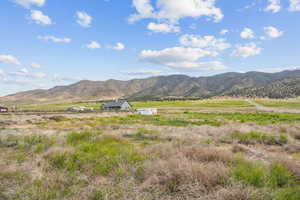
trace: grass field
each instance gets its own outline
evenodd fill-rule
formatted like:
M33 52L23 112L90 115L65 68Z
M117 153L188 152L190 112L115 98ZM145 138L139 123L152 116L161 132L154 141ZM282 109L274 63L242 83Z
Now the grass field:
M182 108L183 109L196 109L217 108L246 108L253 107L247 101L239 99L209 99L207 100L201 100L189 101L191 100L183 101L159 101L139 102L133 102L132 104L135 108L144 107L154 107L162 109Z
M158 115L146 116L123 112L69 113L24 113L0 115L0 200L121 200L277 200L300 200L300 114L272 112L259 112L245 100L233 99L211 99L213 100L193 101L133 102L134 108L143 107L156 107L160 109ZM62 110L71 106L99 107L99 104L64 104L32 105L23 107L29 110Z
M183 101L158 101L136 102L130 102L134 109L139 108L150 107L154 107L162 110L177 109L195 110L212 109L241 109L254 108L247 101L239 99L212 99L208 100L197 100L193 101L189 100ZM101 106L101 104L93 103L94 102L88 103L78 103L73 103L41 104L23 105L19 106L19 110L29 110L52 111L58 111L65 110L71 107L76 106L82 106L99 109Z
M77 107L82 106L90 108L96 108L94 109L100 108L100 105L102 104L90 103L58 103L54 104L40 104L22 105L17 108L24 111L28 110L33 111L61 111L66 110L71 107Z
M283 100L272 100L266 99L262 99L260 100L256 100L255 102L261 105L268 107L276 107L283 108L296 109L300 109L300 99Z

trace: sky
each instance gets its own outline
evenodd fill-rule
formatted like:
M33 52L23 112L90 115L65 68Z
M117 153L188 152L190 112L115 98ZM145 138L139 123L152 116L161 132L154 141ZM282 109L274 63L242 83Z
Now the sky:
M208 76L228 72L242 72L252 71L275 72L300 68L300 0L75 0L0 0L0 96L33 89L46 89L54 86L71 84L81 80L106 80L111 79L126 80L160 75L183 74L191 76Z

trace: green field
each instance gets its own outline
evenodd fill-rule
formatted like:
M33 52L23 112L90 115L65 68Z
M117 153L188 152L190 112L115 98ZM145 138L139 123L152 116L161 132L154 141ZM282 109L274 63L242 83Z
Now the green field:
M154 107L162 110L177 109L199 110L210 109L243 109L254 108L247 101L240 99L210 99L206 100L197 100L191 101L193 100L171 101L154 101L134 102L130 102L134 109L139 108L150 107ZM24 111L28 110L51 111L62 111L74 106L78 107L79 106L83 106L91 108L100 108L101 104L92 102L90 103L78 103L67 103L45 104L39 104L23 105L18 107L19 109Z
M261 105L268 107L274 107L283 108L296 109L300 109L300 99L284 100L276 100L266 99L262 99L260 100L255 100L255 102Z
M137 102L133 102L132 104L135 108L144 107L154 107L162 109L175 108L181 108L186 109L184 108L193 109L197 109L218 108L249 108L253 107L247 101L240 99L209 99L205 100L198 100L190 101L192 100L180 101L153 101Z
M54 104L36 104L26 105L22 105L18 107L19 110L28 111L28 110L33 111L60 111L65 110L71 107L77 107L82 106L90 108L100 108L100 104L92 103L58 103Z

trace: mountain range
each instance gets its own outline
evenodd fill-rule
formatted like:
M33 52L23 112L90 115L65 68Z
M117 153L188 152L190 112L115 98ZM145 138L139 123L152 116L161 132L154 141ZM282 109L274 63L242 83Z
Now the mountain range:
M91 81L85 80L66 86L59 86L49 89L40 89L17 93L0 98L0 103L5 103L9 104L53 102L93 100L105 100L119 98L125 98L131 100L148 100L170 98L205 98L217 96L257 97L286 98L300 96L300 70L295 70L291 71L284 71L276 73L270 73L256 72L238 73L232 72L206 77L191 77L184 75L178 75L160 76L141 79L136 79L125 81L116 80L100 81Z

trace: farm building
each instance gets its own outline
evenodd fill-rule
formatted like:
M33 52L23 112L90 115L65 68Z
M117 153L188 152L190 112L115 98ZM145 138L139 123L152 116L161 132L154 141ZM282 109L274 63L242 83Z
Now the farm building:
M136 110L137 113L143 115L157 115L158 112L156 108L140 108Z
M8 112L8 108L1 106L0 107L0 113Z
M125 100L116 100L114 101L113 101L103 104L101 108L103 109L101 110L115 110L128 111L132 109L131 105Z

